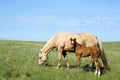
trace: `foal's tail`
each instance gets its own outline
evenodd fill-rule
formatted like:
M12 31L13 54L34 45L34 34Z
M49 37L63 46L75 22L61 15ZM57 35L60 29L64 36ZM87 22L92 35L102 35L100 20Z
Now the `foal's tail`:
M102 46L102 42L99 37L97 37L98 43L98 48L99 48L101 53L101 57L103 64L105 68L105 69L110 70L107 60L104 50Z

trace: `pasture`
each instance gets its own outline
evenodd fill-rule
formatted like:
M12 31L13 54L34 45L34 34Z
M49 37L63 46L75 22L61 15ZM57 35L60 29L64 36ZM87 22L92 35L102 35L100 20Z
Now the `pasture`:
M104 42L103 45L104 50L105 50L109 65L110 65L111 71L104 71L103 69L103 73L102 76L99 77L94 75L94 71L86 71L81 68L81 71L78 71L77 64L77 60L75 54L73 53L68 54L70 66L70 70L67 70L66 68L66 64L63 58L62 57L61 65L60 69L56 69L57 63L57 52L55 49L50 52L48 56L48 59L45 65L41 66L38 66L38 55L39 49L43 47L45 43L46 42L39 42L21 41L16 41L0 40L0 80L119 80L120 78L119 73L120 75L120 42ZM84 66L88 61L88 59L86 58L82 58L81 61L81 66ZM100 59L100 63L102 67L103 65Z

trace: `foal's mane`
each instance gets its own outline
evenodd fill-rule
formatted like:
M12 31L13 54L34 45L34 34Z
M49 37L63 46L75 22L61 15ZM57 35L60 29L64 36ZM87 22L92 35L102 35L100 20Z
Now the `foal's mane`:
M77 42L75 42L75 48L78 44L78 46L83 47L83 45L82 45Z
M74 42L75 40L74 48L78 46L83 47L85 46L81 44L79 44L75 39Z

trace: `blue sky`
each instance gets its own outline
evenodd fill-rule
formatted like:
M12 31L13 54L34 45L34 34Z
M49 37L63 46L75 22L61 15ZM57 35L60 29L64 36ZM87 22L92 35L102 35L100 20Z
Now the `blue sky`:
M98 36L103 40L101 41L120 41L120 35L119 37L120 31L120 4L119 6L120 0L1 0L0 3L0 39L11 40L16 40L35 41L47 41L58 32L64 31L72 33L76 33L89 32L94 34Z

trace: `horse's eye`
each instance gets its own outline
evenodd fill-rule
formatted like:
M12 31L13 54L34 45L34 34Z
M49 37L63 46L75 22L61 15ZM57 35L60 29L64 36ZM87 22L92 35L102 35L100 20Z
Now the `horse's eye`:
M40 60L42 57L39 57Z

